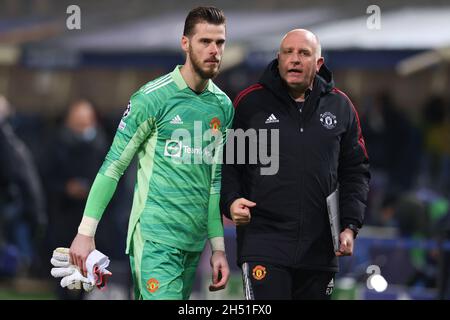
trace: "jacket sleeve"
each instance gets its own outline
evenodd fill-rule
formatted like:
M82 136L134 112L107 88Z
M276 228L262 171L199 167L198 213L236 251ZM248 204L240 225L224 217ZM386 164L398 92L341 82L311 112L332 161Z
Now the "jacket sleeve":
M237 199L243 196L242 189L243 164L237 164L237 150L236 143L230 143L233 138L234 140L234 133L236 129L241 129L245 130L242 118L242 102L239 102L240 107L238 108L236 104L234 105L235 109L235 113L232 126L232 131L228 133L226 143L224 147L223 158L221 187L220 208L222 214L231 220L230 209L231 204Z
M369 171L369 161L364 139L362 133L359 118L356 110L350 100L346 98L350 113L348 129L341 141L341 148L339 160L338 175L340 194L340 222L343 229L351 223L361 228L363 223L369 187L370 174Z
M47 224L47 215L45 207L45 201L40 177L32 155L30 151L23 141L18 138L9 124L3 123L0 129L0 155L3 159L0 164L4 173L0 173L0 177L5 177L7 186L14 186L13 189L18 191L13 196L16 207L20 209L21 216L17 218L23 218L29 222L33 232L40 230L43 231Z

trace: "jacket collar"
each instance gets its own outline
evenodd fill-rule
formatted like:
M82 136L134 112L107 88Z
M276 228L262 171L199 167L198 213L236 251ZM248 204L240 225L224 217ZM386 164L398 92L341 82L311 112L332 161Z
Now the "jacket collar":
M314 78L312 89L304 104L304 113L305 118L312 114L317 106L320 97L331 91L333 89L334 85L333 77L331 71L323 64L321 68ZM288 105L294 105L296 108L294 101L290 96L286 85L284 81L281 77L278 70L278 59L274 59L267 67L260 79L260 83L269 90L284 103Z

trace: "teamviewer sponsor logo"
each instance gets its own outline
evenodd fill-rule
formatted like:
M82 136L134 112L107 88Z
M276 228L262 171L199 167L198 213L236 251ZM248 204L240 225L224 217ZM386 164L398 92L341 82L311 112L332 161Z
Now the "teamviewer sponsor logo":
M177 158L181 157L182 145L181 141L173 140L167 140L166 143L164 151L164 155L170 157L177 157Z

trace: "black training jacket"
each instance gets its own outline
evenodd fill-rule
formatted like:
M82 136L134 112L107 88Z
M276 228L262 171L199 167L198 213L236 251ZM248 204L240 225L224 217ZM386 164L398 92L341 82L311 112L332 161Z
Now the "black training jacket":
M286 87L279 76L277 58L269 64L258 83L242 91L236 98L234 104L236 110L233 129L279 129L279 151L273 150L274 154L279 156L279 169L275 175L261 175L261 168L270 166L259 161L255 164L235 164L230 164L226 157L231 150L229 139L225 149L225 162L222 170L221 213L230 218L230 205L236 199L242 197L256 202L256 207L251 208L251 221L247 226L237 227L237 262L240 266L245 261L261 261L290 267L329 271L338 271L338 261L334 254L325 198L336 189L339 182L341 226L352 224L362 227L370 179L368 158L357 113L352 103L346 95L334 87L331 72L323 65L314 80L313 87L300 112L296 103L289 95ZM275 142L268 140L267 149Z

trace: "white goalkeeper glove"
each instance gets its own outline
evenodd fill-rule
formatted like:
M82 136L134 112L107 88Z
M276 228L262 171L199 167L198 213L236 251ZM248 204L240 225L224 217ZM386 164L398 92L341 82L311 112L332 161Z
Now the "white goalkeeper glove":
M62 277L60 284L62 288L75 289L81 289L81 287L88 292L93 291L95 284L87 278L82 275L78 267L70 263L69 248L60 248L62 247L54 249L51 261L52 265L55 267L51 269L51 275L56 278Z

